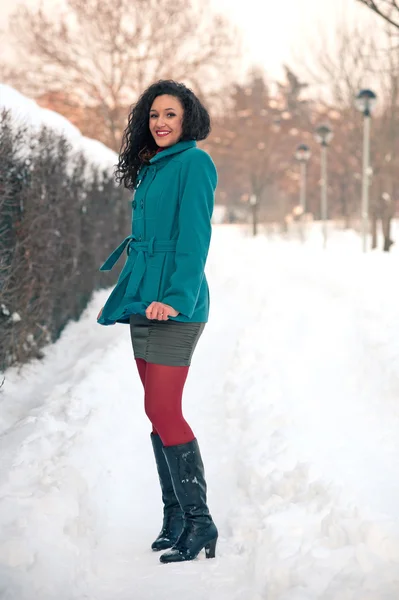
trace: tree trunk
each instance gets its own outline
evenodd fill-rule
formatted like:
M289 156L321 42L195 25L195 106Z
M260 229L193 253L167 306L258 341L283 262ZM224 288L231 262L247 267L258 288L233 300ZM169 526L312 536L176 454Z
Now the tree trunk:
M391 237L391 225L392 217L388 211L384 211L382 215L382 227L384 240L383 251L385 252L389 252L391 247L394 243Z
M258 211L257 202L256 203L252 205L252 230L253 236L256 236L257 234L258 214Z
M372 237L371 248L376 250L377 246L377 212L374 208L371 213L371 231Z
M348 201L348 192L346 184L341 183L340 188L341 195L341 199L342 215L344 223L344 229L348 231L351 227L351 222L349 206Z

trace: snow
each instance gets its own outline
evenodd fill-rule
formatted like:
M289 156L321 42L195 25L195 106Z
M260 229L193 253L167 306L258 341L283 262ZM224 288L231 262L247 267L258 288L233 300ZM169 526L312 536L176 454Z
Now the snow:
M216 559L164 566L150 549L161 523L160 493L149 436L150 428L143 410L142 390L133 359L127 326L102 327L96 324L96 316L109 291L98 292L78 323L70 323L57 343L47 348L44 360L7 371L0 397L0 597L5 600L110 600L192 599L199 600L396 600L399 596L399 307L396 282L397 254L362 253L358 235L333 234L327 251L322 251L317 227L307 244L261 235L253 239L234 226L215 226L208 270L212 301L211 318L196 349L185 393L185 413L199 440L206 469L210 508L221 534Z
M34 132L38 131L43 125L66 137L70 143L75 153L83 152L86 157L102 169L107 170L112 169L117 161L117 154L100 142L96 140L83 136L80 131L65 118L58 113L41 107L33 100L26 97L13 88L4 84L0 84L0 116L3 109L11 111L12 118L14 123L28 125L30 129Z

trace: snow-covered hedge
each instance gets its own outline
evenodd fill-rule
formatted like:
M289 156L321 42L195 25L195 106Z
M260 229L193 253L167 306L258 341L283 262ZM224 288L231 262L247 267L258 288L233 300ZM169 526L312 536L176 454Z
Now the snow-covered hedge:
M42 109L7 86L0 85L0 371L17 362L24 362L35 356L40 356L40 348L45 344L56 339L68 321L79 317L95 289L111 284L115 276L99 273L98 268L111 250L130 230L130 209L127 194L114 184L113 169L118 156L99 142L85 138L67 120L53 112Z

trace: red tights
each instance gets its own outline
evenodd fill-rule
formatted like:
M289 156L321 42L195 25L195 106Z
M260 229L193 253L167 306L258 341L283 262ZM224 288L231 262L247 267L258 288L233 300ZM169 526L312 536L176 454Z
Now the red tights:
M138 358L136 361L140 377L143 384L145 395L145 411L153 426L153 432L159 435L164 446L169 446L187 443L193 440L195 436L182 414L182 395L189 368L188 366L170 366L148 363L143 359Z

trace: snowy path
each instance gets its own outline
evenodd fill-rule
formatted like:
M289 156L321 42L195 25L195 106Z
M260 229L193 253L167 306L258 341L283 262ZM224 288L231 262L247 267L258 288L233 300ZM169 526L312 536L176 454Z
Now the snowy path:
M149 428L142 409L142 393L133 362L127 328L92 326L105 294L99 293L79 323L70 325L42 364L25 367L22 377L10 371L0 402L0 600L165 600L170 598L200 600L397 600L399 592L399 306L394 282L390 282L396 256L359 256L346 251L323 254L292 244L240 238L232 228L216 230L208 272L212 285L212 319L199 343L186 389L185 412L200 441L207 473L210 507L221 533L217 560L164 566L148 548L160 525L160 499L149 439ZM237 260L234 266L229 259L233 252Z

